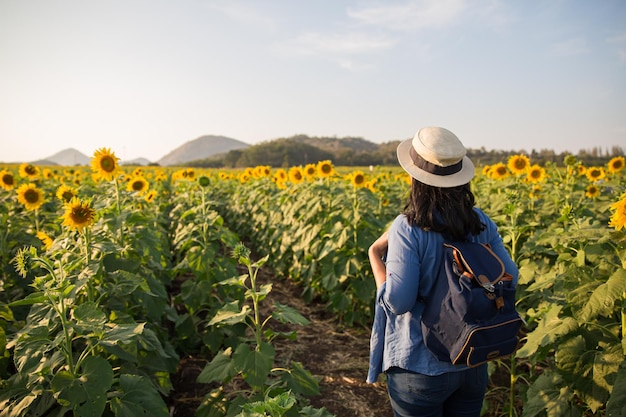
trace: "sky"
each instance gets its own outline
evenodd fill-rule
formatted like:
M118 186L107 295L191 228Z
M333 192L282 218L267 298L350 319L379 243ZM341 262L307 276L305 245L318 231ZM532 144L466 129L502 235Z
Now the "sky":
M108 148L124 161L141 157L156 161L184 143L204 135L221 135L252 144L298 135L363 138L376 143L411 138L421 126L443 126L454 132L469 149L576 152L595 148L626 147L626 1L620 0L320 0L316 1L272 0L0 0L0 162L30 162L72 147L90 157L99 148Z

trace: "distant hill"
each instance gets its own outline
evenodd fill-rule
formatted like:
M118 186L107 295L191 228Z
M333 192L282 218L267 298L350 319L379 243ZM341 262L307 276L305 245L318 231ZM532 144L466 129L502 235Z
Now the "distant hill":
M208 158L215 155L225 153L234 150L243 149L250 146L246 143L228 137L208 135L187 142L169 153L157 161L159 165L164 166L181 165L191 161Z
M345 152L371 152L375 151L379 148L378 144L371 142L360 137L344 137L340 138L332 137L310 137L306 135L297 135L290 138L294 141L310 145L334 154Z
M120 165L134 166L147 166L151 164L151 163L152 162L145 158L134 158L136 159L122 161L121 160Z
M35 161L31 164L38 165L54 165L67 166L90 165L90 158L79 151L72 148L68 148L52 155L41 160Z

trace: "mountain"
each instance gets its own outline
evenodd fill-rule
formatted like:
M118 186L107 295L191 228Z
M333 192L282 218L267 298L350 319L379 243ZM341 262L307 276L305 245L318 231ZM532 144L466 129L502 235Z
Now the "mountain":
M42 160L32 162L32 164L39 165L56 165L65 166L90 165L90 158L79 151L72 148L68 148L57 153Z
M187 142L169 153L157 161L159 165L163 166L183 164L190 161L204 159L219 154L225 153L232 150L247 148L249 145L245 143L228 137L208 135Z

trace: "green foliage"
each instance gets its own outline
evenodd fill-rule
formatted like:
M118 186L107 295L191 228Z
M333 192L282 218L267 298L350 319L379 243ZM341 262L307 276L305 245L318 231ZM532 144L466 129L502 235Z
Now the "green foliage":
M206 383L217 382L223 384L229 383L234 377L239 377L249 386L249 390L236 390L227 394L221 390L213 391L205 397L205 403L212 406L199 409L199 416L235 415L240 416L279 416L298 415L295 411L300 408L298 404L301 395L319 395L319 387L316 379L297 362L275 368L276 352L271 342L278 334L266 328L272 319L294 324L309 324L307 320L292 308L279 304L274 306L271 314L265 318L261 316L260 304L271 291L272 284L257 284L257 277L260 267L267 262L268 256L253 263L250 258L250 252L242 243L233 249L233 257L248 269L248 273L221 282L220 285L241 287L244 291L244 300L235 300L224 305L209 322L209 326L230 326L242 323L248 327L250 336L244 336L232 346L220 351L205 367L197 378L198 382ZM222 403L223 415L216 411L216 403Z

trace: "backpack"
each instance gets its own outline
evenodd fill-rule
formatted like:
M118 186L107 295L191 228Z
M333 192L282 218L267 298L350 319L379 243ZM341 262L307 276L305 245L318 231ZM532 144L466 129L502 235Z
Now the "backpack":
M515 289L512 284L512 276L505 272L504 264L488 245L469 242L444 243L445 255L435 283L427 298L423 300L425 307L421 320L424 341L427 347L439 360L474 367L489 361L504 358L513 354L519 347L519 333L523 320L515 309Z

